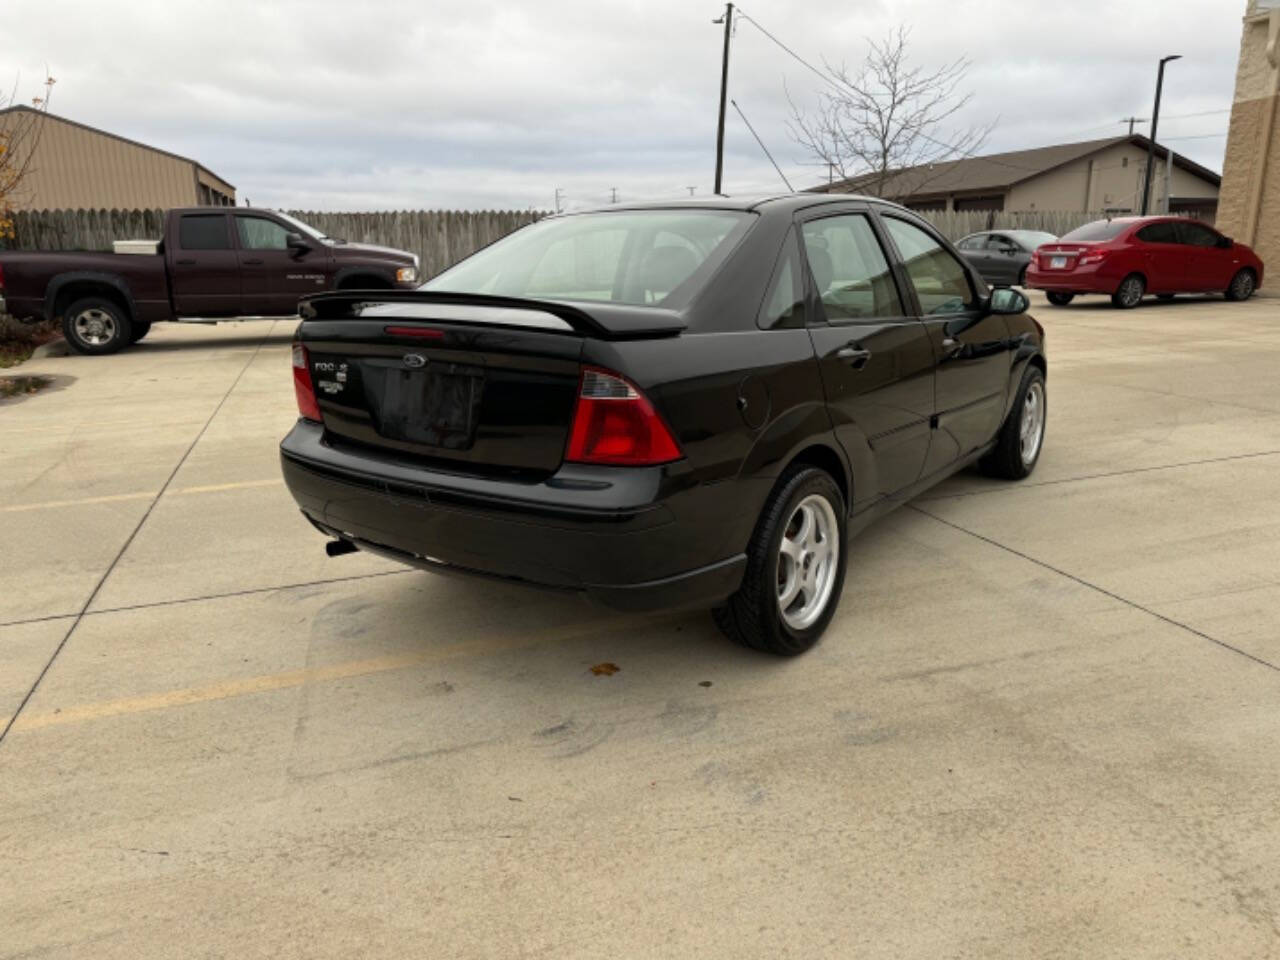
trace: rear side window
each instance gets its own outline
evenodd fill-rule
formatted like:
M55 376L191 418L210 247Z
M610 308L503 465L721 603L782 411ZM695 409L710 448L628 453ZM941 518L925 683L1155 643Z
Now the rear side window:
M849 214L808 221L803 226L804 245L809 268L829 321L871 318L897 318L905 315L888 262L866 215Z
M802 272L794 232L789 234L762 309L759 324L764 329L797 327L804 325L805 320Z
M1138 239L1144 242L1169 244L1178 243L1179 239L1175 231L1175 224L1167 222L1150 224L1140 229L1136 235Z
M1086 224L1067 233L1060 238L1063 242L1072 242L1079 241L1086 242L1111 240L1118 236L1132 225L1131 221L1112 220L1112 221L1101 220Z
M965 312L973 302L974 296L967 272L961 262L934 238L919 227L894 217L884 217L883 221L899 252L924 315L936 315Z
M1215 247L1220 237L1215 231L1201 224L1188 221L1183 223L1169 224L1171 227L1175 228L1180 237L1181 242L1188 245L1200 247Z
M957 245L959 249L972 251L983 249L985 245L985 235L976 235L962 239Z
M210 215L197 215L181 215L179 226L179 246L185 250L230 250L231 246L227 228L226 216L222 214Z

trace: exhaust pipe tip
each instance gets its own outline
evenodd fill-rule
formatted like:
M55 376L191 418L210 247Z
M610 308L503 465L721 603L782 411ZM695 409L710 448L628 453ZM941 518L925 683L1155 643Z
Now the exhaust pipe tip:
M335 557L358 551L358 547L353 543L345 539L339 538L327 542L325 546L325 552L330 557Z

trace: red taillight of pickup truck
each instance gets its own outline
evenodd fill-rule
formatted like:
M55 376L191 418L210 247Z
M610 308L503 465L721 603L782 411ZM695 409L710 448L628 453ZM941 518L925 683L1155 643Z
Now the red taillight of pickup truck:
M298 410L301 417L317 422L323 422L310 373L308 352L302 344L294 342L292 350L293 377Z
M0 290L4 290L4 276L3 267L4 266L0 265Z

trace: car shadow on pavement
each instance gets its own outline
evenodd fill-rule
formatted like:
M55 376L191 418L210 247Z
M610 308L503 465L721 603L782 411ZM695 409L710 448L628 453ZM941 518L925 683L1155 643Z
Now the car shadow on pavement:
M291 329L267 334L239 335L225 337L185 340L149 340L138 343L129 348L129 352L157 353L224 349L228 348L282 345L290 343L294 337Z

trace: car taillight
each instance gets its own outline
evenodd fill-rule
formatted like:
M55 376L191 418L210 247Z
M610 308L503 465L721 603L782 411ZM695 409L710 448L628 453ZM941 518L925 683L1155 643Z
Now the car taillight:
M1083 266L1095 263L1101 263L1106 257L1108 251L1104 249L1102 250L1085 251L1081 254L1078 261L1078 265Z
M0 290L3 290L4 286L4 278L3 267L4 266L0 265Z
M322 423L322 416L319 408L310 373L308 352L302 344L294 342L292 350L293 377L298 410L302 418Z
M587 367L583 369L565 459L570 462L632 466L656 465L680 459L682 454L673 436L648 399L631 383L619 375L600 369Z

